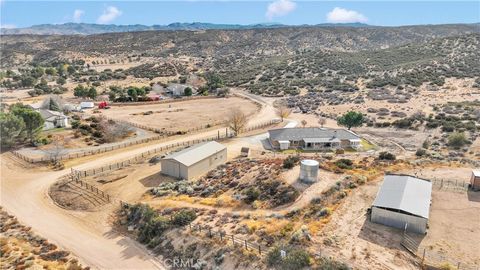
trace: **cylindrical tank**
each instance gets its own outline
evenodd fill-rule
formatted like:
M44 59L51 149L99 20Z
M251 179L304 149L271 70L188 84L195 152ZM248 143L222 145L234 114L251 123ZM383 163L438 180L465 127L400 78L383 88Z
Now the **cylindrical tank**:
M313 183L317 181L319 167L319 163L317 161L313 160L303 160L301 161L300 174L300 180L306 183Z

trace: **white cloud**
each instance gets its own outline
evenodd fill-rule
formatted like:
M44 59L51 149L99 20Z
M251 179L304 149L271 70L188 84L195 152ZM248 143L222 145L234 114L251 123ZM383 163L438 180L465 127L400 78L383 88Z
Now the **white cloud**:
M97 19L97 23L103 24L108 23L112 21L121 15L122 15L122 11L119 10L119 9L114 6L108 6L103 12L103 14Z
M296 3L290 0L277 0L269 4L265 15L268 20L272 20L275 17L284 16L293 11L296 9Z
M2 24L1 23L0 28L6 29L10 29L17 28L16 25L12 24Z
M368 21L368 18L362 14L356 11L352 10L348 10L343 8L337 7L334 8L334 9L327 14L327 21L331 23L355 23L357 22L364 23Z
M73 21L77 23L81 21L81 17L86 13L82 10L78 9L76 9L73 14Z

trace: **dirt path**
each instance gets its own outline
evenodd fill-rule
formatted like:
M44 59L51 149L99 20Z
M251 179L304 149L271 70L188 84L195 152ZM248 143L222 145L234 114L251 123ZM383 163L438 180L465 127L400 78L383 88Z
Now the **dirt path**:
M2 206L26 225L31 227L36 232L62 248L71 251L84 264L96 269L165 269L155 256L148 253L146 249L134 240L116 233L112 228L109 221L114 206L107 207L102 211L93 213L89 212L70 211L57 207L48 196L48 189L61 176L69 173L70 169L59 171L50 171L45 168L33 167L20 161L10 153L4 153L0 155L1 166L0 201ZM78 165L75 169L88 169L124 160L141 153L155 148L173 143L216 136L220 132L226 132L224 127L186 136L169 141L146 145L136 148L130 148L107 155L102 155L101 159L92 158ZM250 125L275 118L274 109L267 104L249 121Z
M123 236L113 231L106 218L100 223L91 223L83 217L88 213L75 212L64 210L56 206L49 198L47 192L49 187L62 175L66 174L68 170L54 172L32 168L23 169L9 152L1 155L1 205L8 211L16 216L20 221L29 226L36 232L62 248L71 251L85 265L98 269L164 269L154 256L148 254L146 250L131 239ZM93 165L97 161L91 161L86 165Z

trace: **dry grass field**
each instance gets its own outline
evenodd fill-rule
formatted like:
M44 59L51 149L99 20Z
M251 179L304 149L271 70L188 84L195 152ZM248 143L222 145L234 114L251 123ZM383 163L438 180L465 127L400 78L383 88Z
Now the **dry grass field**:
M111 109L101 111L103 115L115 119L125 120L154 128L175 131L207 126L208 124L213 125L225 120L229 111L233 108L239 108L246 114L250 115L254 113L258 110L258 106L254 103L246 99L235 97L226 98L202 99L176 102L165 104L137 105L138 106L112 106Z

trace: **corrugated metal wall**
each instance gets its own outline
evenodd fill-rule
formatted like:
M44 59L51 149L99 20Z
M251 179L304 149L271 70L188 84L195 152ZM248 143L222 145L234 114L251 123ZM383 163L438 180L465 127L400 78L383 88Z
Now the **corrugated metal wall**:
M372 207L371 217L371 221L377 223L396 228L403 229L405 228L405 224L407 224L407 231L417 233L425 233L427 225L427 219L420 217L413 216L391 211L376 207Z

